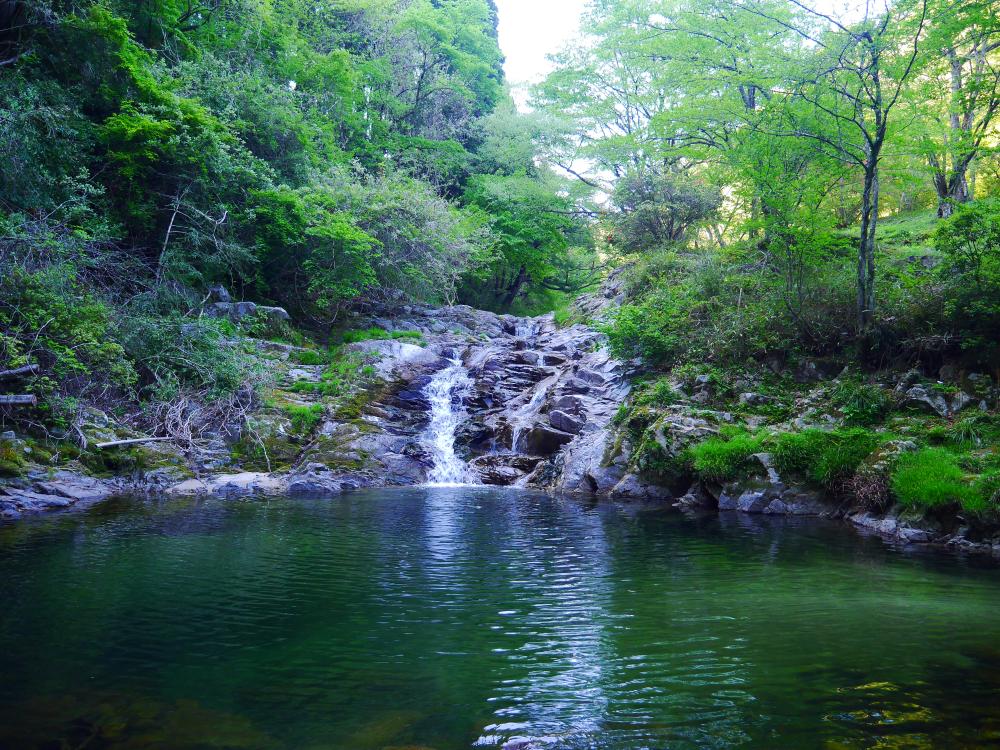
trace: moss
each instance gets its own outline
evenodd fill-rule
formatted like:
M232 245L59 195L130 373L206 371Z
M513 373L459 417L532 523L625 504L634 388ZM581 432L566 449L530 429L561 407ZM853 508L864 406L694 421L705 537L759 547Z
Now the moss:
M654 481L658 484L667 486L675 484L691 473L691 467L690 458L686 452L676 455L672 455L661 446L652 435L647 433L639 443L634 452L630 462L633 469L643 477Z
M741 430L728 430L719 436L711 438L690 448L689 452L694 470L704 479L718 482L727 481L748 475L752 470L751 457L763 450L764 436Z
M305 350L296 350L293 354L293 359L297 364L311 366L327 364L329 357L318 351L310 349Z
M95 476L102 477L124 476L147 470L149 466L146 453L138 446L129 446L127 447L82 452L79 458L80 462Z
M8 440L0 440L0 476L9 477L16 477L22 475L26 467L26 463L22 453L15 442Z
M390 332L378 327L373 328L344 332L342 339L344 343L355 343L372 340L405 340L423 346L426 344L423 335L420 331L408 330L394 331Z

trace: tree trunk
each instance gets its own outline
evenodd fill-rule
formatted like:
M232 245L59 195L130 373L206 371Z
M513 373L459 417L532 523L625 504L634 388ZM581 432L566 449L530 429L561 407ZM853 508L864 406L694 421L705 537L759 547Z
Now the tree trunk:
M875 304L875 280L876 276L875 261L876 238L879 204L879 181L877 165L865 169L864 189L862 207L862 220L861 237L858 254L857 277L857 308L859 333L867 330L874 320Z
M939 204L937 214L939 218L948 218L953 214L955 205L966 203L970 200L970 190L965 168L947 180L935 180L938 194Z
M18 405L33 406L37 405L37 397L33 395L0 395L0 405Z
M504 310L509 310L515 300L516 300L528 278L526 267L522 265L519 270L517 275L514 281L509 288L502 304Z

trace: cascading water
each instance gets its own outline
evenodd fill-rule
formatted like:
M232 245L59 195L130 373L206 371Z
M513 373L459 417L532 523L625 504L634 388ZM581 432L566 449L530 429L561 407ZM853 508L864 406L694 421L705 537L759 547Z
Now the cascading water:
M466 370L459 360L453 360L451 365L435 374L423 391L430 405L430 421L424 435L424 441L432 455L434 465L428 476L428 484L437 486L460 485L474 483L475 479L470 469L455 453L456 429L465 417L465 413L460 404L453 403L456 394L460 394L470 388L472 383Z

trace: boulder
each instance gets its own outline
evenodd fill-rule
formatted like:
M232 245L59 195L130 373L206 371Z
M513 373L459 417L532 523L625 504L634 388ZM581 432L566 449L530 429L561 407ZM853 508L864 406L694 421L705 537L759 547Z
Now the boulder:
M943 417L949 416L950 412L949 406L943 395L935 391L929 389L922 385L914 385L905 391L905 399L904 404L909 406L916 407Z
M549 418L551 425L562 432L574 434L579 434L583 428L586 422L586 416L575 416L560 410L555 410L549 413Z
M557 429L549 425L537 424L520 435L515 450L534 456L549 456L557 452L565 445L573 440L574 435Z

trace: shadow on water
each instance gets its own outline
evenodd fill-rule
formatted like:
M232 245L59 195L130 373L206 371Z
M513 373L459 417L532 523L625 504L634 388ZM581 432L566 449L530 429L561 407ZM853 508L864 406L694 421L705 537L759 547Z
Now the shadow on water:
M823 521L723 515L688 516L644 505L624 506L511 490L429 487L359 492L330 501L119 503L0 530L0 748L357 748L775 748L974 748L1000 745L1000 573L994 567L937 555L905 553Z

